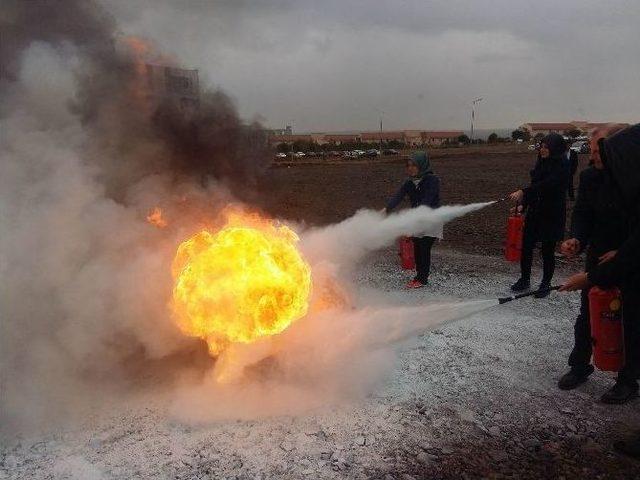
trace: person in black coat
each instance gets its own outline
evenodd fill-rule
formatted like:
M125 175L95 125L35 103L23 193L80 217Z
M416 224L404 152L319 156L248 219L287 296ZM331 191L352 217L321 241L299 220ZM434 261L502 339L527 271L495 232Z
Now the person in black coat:
M557 242L564 238L566 215L566 191L568 183L569 167L566 158L566 142L561 135L553 133L543 138L540 144L538 158L534 168L530 173L531 181L529 187L510 193L510 198L526 211L524 226L521 262L521 275L519 280L511 286L512 291L519 292L529 289L533 254L536 243L541 242L543 265L543 277L536 298L547 296L555 268L555 247Z
M561 291L572 291L589 288L592 284L602 288L619 287L622 293L625 342L625 369L619 373L615 388L615 394L620 399L627 399L638 395L637 379L640 375L640 364L639 349L628 351L632 344L640 344L640 124L636 124L600 141L598 145L605 171L610 175L613 186L611 193L622 206L628 219L628 233L623 243L609 259L596 265L584 272L572 276L561 286ZM629 441L616 443L613 447L626 454L640 458L640 436Z
M581 172L577 198L572 217L570 238L561 243L561 251L565 256L572 257L586 250L586 271L591 270L601 262L605 262L613 256L628 234L628 219L623 207L614 193L615 187L610 176L605 172L599 153L598 140L617 131L608 128L594 132L591 138L591 166ZM570 371L561 377L558 383L559 389L570 390L585 382L594 369L591 364L592 346L588 297L589 289L582 289L580 312L576 320L574 330L575 343L569 358ZM617 403L613 389L601 397L604 403ZM624 376L627 367L623 367L621 375Z
M438 208L440 204L440 180L432 171L429 158L426 152L415 152L407 162L407 171L410 177L404 181L400 188L388 201L385 209L385 213L392 211L402 202L404 198L408 196L412 208L424 205L433 208ZM431 260L431 249L437 238L442 238L442 228L421 237L413 237L414 251L416 266L416 277L407 284L407 288L421 288L427 284L430 272Z
M573 201L575 200L575 196L574 179L576 173L578 169L579 161L578 155L575 151L568 147L567 154L567 160L569 168L568 194L568 198Z

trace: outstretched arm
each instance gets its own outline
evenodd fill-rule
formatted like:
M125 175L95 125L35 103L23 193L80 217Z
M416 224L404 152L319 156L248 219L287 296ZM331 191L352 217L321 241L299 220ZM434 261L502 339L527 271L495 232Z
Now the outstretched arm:
M402 201L406 195L407 191L407 182L404 182L399 189L393 196L388 199L386 206L386 211L389 212L396 208Z

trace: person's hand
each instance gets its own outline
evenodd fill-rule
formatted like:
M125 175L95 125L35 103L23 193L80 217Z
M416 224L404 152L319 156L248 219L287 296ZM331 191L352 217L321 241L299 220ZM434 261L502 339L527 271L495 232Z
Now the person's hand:
M386 207L382 209L381 208L380 213L383 215L387 215L388 213L388 211Z
M523 206L522 205L518 205L510 208L510 214L513 215L518 214L522 214L523 210Z
M561 244L560 250L563 255L570 258L574 256L579 252L580 248L580 244L579 240L575 238L570 239L566 240Z
M617 252L617 250L611 250L600 256L598 260L599 260L598 265L600 265L610 261L616 256Z
M560 287L559 291L572 291L583 290L589 286L588 276L586 272L582 272L574 275L567 279L564 284Z
M524 194L523 190L518 190L509 194L509 198L514 202L519 203L522 201Z

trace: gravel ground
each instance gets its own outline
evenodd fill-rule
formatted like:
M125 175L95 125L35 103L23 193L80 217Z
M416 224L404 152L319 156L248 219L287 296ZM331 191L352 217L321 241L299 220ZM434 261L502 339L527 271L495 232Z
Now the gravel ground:
M611 441L640 428L637 402L626 406L605 406L598 403L598 396L613 383L610 375L598 372L583 387L571 392L560 392L554 384L564 369L572 335L572 322L578 306L578 296L553 294L545 300L523 300L490 309L458 323L443 326L399 348L397 368L377 389L356 403L330 406L298 417L280 417L251 421L231 421L195 427L168 420L166 406L152 402L49 434L21 438L5 435L0 446L0 478L120 479L147 478L185 479L350 478L408 479L429 478L451 479L468 478L640 478L640 464L612 452ZM356 286L404 304L417 304L444 298L488 298L502 295L515 276L516 267L491 257L463 254L437 247L432 285L425 289L407 292L400 289L407 276L397 266L392 250L370 257L357 272Z

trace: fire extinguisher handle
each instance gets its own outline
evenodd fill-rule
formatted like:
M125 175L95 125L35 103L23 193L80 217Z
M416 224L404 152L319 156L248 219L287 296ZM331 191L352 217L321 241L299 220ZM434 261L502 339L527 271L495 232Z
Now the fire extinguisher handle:
M535 295L535 294L551 292L552 291L557 290L562 286L557 285L544 289L540 289L531 291L510 296L506 297L498 298L499 304L503 304L511 301L527 297Z

